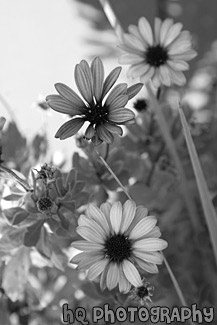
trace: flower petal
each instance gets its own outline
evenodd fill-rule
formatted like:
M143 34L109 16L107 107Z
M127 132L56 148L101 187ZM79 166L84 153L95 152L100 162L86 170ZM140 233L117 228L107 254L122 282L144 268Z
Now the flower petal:
M88 272L87 277L90 281L94 280L95 278L101 274L107 265L108 264L108 260L107 259L103 259L103 260L97 262L93 264L90 268Z
M119 291L124 293L128 293L131 287L131 283L129 283L129 282L125 276L123 272L123 267L121 263L120 268L119 272L120 270L119 282Z
M59 94L64 98L69 101L73 104L73 106L81 108L85 107L85 103L82 100L71 88L66 85L62 83L56 83L55 86L56 89Z
M113 109L120 108L124 108L128 101L128 97L127 94L123 94L113 98L110 102L109 105L109 110L111 111Z
M172 69L177 70L188 70L189 68L189 64L183 60L168 60L167 63Z
M180 34L181 31L183 27L183 24L181 23L177 23L173 25L168 32L164 44L165 47L169 46Z
M71 103L67 100L63 99L61 96L57 95L50 95L46 97L47 104L54 110L61 113L71 115L71 116L84 114L84 109L81 108L77 106L73 103Z
M145 261L138 258L134 258L139 267L149 273L155 274L159 272L158 269L157 265L152 263L145 262Z
M79 91L85 100L90 104L92 103L93 99L92 94L91 83L89 79L85 73L84 72L82 68L78 63L75 67L74 76L77 87Z
M184 85L186 82L186 78L182 72L180 71L175 71L172 69L170 69L171 80L174 81L172 82L180 86Z
M87 128L85 132L85 137L88 141L89 140L95 135L95 129L91 123Z
M144 57L136 54L127 53L129 54L125 54L121 55L121 56L118 60L119 63L124 65L127 64L136 64L144 62Z
M153 229L157 222L157 219L152 217L145 217L144 219L140 220L132 230L130 233L129 238L135 240L145 235L151 231Z
M135 216L132 221L128 229L127 230L126 235L129 236L129 235L132 230L140 220L143 220L146 216L147 218L148 213L148 209L143 206L137 206Z
M133 245L134 249L141 251L152 252L156 251L160 251L166 248L167 248L168 244L165 240L157 238L148 238L140 240L139 240L134 243Z
M116 85L112 90L108 96L105 102L104 106L109 106L112 101L117 97L121 95L123 95L127 93L127 85L126 83L123 83Z
M117 125L114 125L106 122L103 124L106 129L112 133L116 133L121 136L123 135L123 131L121 127Z
M112 205L108 202L107 203L103 203L100 207L100 209L105 217L109 226L111 234L112 232L113 234L113 231L110 219L110 213Z
M159 67L160 79L162 83L163 84L167 86L170 86L171 85L171 81L170 74L167 67L163 65L162 65Z
M118 108L116 109L115 109L110 112L109 113L108 117L109 121L119 124L123 124L125 122L130 120L134 120L135 116L135 115L130 109L124 108Z
M88 241L92 242L101 243L99 244L104 244L105 240L105 234L102 230L101 227L97 227L102 231L98 231L98 228L97 230L92 227L93 228L82 226L80 226L76 228L76 232L82 237Z
M121 230L120 229L122 218L122 206L121 202L118 201L113 204L110 211L110 218L112 227L115 233L117 233Z
M96 132L101 140L109 144L112 144L114 140L114 137L111 132L107 130L104 126L104 124L101 124L96 126Z
M93 78L94 88L94 94L97 102L99 102L101 100L103 88L104 74L104 67L102 62L100 58L98 57L96 57L93 61L91 65L91 69Z
M92 97L94 93L93 90L93 84L94 86L93 78L90 67L89 66L89 65L86 60L81 60L80 64L79 64L83 71L86 76L86 79L89 84L89 88L90 86Z
M143 82L145 84L153 77L155 70L153 67L149 67L151 68L144 74L140 77L141 82Z
M136 84L135 84L127 88L128 101L129 100L131 99L139 93L143 86L143 84L142 83L138 83Z
M102 96L102 100L105 96L109 91L117 80L119 76L122 69L121 67L116 67L118 68L113 69L110 73L105 80L103 87Z
M91 219L92 219L102 227L103 230L104 228L105 233L108 234L110 229L106 218L104 213L102 211L100 206L100 210L95 204L91 203L89 204L88 205L86 211L87 216Z
M63 140L72 136L76 134L80 129L84 123L85 122L83 118L75 118L68 121L61 126L55 135L56 138L61 138L59 139Z
M89 242L85 241L76 241L71 244L72 246L73 247L79 250L86 251L84 252L101 251L104 247L104 246L98 243Z
M111 290L116 287L119 281L120 275L119 268L117 264L118 263L110 263L109 266L106 279L108 289Z
M160 18L156 17L155 19L154 26L154 34L155 42L157 45L160 41L160 34L161 26L162 22Z
M142 282L141 277L138 271L134 265L129 261L128 260L124 260L123 263L123 272L129 282L136 287L138 287L142 286Z
M136 51L133 51L133 53L141 53L141 54L145 51L146 47L146 45L142 42L138 38L131 34L124 34L124 42L127 46L128 47Z
M144 61L144 63L142 64L133 65L128 69L127 76L128 77L136 78L141 76L149 71L150 67L151 66Z
M159 265L162 264L163 260L163 255L161 253L157 252L144 252L136 250L134 250L133 253L135 256L147 262L157 264Z
M163 45L164 45L165 41L167 38L168 31L169 31L172 26L174 21L172 20L174 19L167 18L167 19L163 21L161 26L160 33L160 44Z
M138 27L142 37L143 37L144 41L150 45L153 45L153 35L151 27L148 21L145 17L141 17L139 20L138 25Z
M136 206L135 202L131 200L128 200L124 203L123 208L123 214L121 227L120 232L123 233L126 231L134 218L136 211Z

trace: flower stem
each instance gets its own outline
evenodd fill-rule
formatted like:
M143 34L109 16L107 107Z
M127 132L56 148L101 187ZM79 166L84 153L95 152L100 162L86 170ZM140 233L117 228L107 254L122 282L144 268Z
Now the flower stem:
M6 172L7 173L13 177L27 192L31 190L30 186L24 181L15 173L10 169L6 167L1 165L0 167L0 171Z
M195 205L191 194L188 188L188 186L183 166L178 155L176 147L174 142L171 136L165 117L149 83L146 85L149 95L151 101L156 115L158 118L159 127L160 127L164 140L178 170L180 176L181 186L182 191L184 200L189 213L189 215L191 218L192 224L197 234L198 230L198 219Z
M117 18L115 20L115 26L112 22L111 18L116 16L111 7L108 0L99 0L108 19L111 25L114 29L116 33L119 38L122 38L123 32L122 28L119 23L117 19ZM164 262L170 276L175 289L178 296L182 305L186 307L186 303L180 287L179 286L177 281L166 259L164 257ZM111 169L104 159L97 153L99 158L103 163L108 170L120 186L129 199L132 200L131 196L129 194L123 185L112 170ZM107 5L108 9L109 7L109 11L105 9ZM190 320L191 325L193 325L192 321ZM121 33L121 35L118 34Z
M111 174L122 189L126 195L131 201L132 199L131 197L124 186L112 170L102 156L96 151L97 154L99 158L102 162L104 165L108 170Z

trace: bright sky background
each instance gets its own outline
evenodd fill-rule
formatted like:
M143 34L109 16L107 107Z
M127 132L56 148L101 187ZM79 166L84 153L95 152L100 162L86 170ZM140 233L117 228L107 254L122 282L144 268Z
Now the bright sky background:
M34 102L36 102L40 94L45 96L56 92L53 85L57 82L63 82L75 89L73 74L75 65L82 59L89 59L90 55L98 55L84 38L91 33L94 33L88 21L81 17L78 12L78 7L77 2L70 0L0 0L0 40L1 44L0 59L0 93L8 102L12 109L19 127L25 136L31 137L43 127L44 123L44 119L41 110L35 107ZM54 135L59 127L66 121L66 117L51 110L48 117L46 127L50 141L50 146L52 150L62 150L69 158L71 155L71 147L75 148L73 138L62 141L54 139ZM116 57L108 60L104 61L107 73L118 64ZM0 102L0 114L8 118L8 114ZM99 35L106 40L109 38L102 34ZM126 75L122 71L122 78Z

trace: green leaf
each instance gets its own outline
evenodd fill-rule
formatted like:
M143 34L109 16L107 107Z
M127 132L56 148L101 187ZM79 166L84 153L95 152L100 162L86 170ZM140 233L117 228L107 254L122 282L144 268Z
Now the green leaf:
M22 297L28 278L29 269L30 265L29 249L23 246L21 247L20 247L16 253L11 259L4 270L2 282L2 286L5 291L6 295L13 301L15 301Z
M37 243L39 239L40 235L41 229L44 223L44 220L40 220L31 226L27 228L27 230L24 236L24 245L28 247L36 246Z
M14 207L16 208L10 208L3 211L4 214L7 219L11 225L17 225L26 219L29 215L29 213L25 210L19 207Z
M198 188L203 209L207 225L216 260L217 264L217 218L215 210L213 205L211 199L206 181L204 176L198 156L196 151L190 131L183 111L179 109L180 116L186 142L194 172Z

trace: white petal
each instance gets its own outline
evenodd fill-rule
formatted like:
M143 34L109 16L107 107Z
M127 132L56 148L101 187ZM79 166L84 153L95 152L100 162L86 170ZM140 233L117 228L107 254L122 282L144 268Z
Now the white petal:
M150 252L163 250L163 249L167 248L168 244L165 240L157 238L146 238L148 239L144 239L136 241L133 245L133 248L140 251Z
M143 74L140 78L141 82L143 82L145 84L153 77L155 70L153 67L149 67L151 68L146 72L148 73Z
M124 260L123 263L123 271L127 279L130 283L136 287L142 286L142 282L141 277L138 271L134 265L129 261L128 260Z
M164 45L164 43L167 37L167 34L170 28L172 27L173 23L173 19L167 18L169 19L164 20L161 27L160 34L160 44L163 45Z
M150 217L146 217L138 223L137 224L132 230L129 236L129 239L137 239L145 235L151 231L153 229L157 222L157 219L155 218Z
M108 201L107 203L103 203L100 207L100 209L104 215L106 219L109 226L110 232L113 233L113 229L111 225L110 216L110 211L112 206Z
M110 230L107 220L105 216L101 210L94 204L88 204L86 211L88 217L89 217L96 221L104 230L106 234L108 234Z
M118 59L120 60L118 60L120 64L137 64L143 62L144 62L144 56L139 56L135 54L131 54L131 53L129 54L124 54Z
M141 17L139 20L138 24L139 30L141 34L142 38L143 36L144 41L150 45L153 45L153 35L151 27L149 23L145 17Z
M170 29L165 40L164 45L166 47L176 39L180 33L182 29L183 25L181 23L177 23L173 25Z
M129 292L131 285L127 279L126 278L123 272L123 267L121 263L120 268L119 272L120 270L119 282L119 291L125 293Z
M93 251L97 251L97 250L99 251L103 249L104 247L104 246L98 243L89 242L85 241L76 241L71 244L72 246L73 247L79 250L89 252Z
M188 70L189 68L189 64L186 62L182 60L168 60L167 63L172 69L177 70Z
M93 228L81 226L80 226L76 228L77 233L82 237L88 241L93 242L99 243L102 244L105 242L105 235L102 231L100 232Z
M170 57L173 61L174 60L178 59L188 61L196 57L197 56L197 52L193 50L188 50L185 52L180 54L170 55Z
M131 48L137 50L135 51L140 51L138 52L142 53L144 52L146 48L145 44L144 44L139 40L141 39L139 39L133 35L129 34L124 34L124 40L126 45Z
M145 63L145 61L141 64L134 65L130 67L127 73L127 77L131 77L136 78L143 75L144 74L150 69L150 65Z
M171 81L170 74L167 67L163 65L162 65L159 67L160 79L162 83L163 84L167 86L170 86L171 85Z
M87 259L82 259L78 264L78 265L77 269L81 271L85 271L89 269L94 263L100 262L105 258L101 255L97 255L93 256L94 255L90 256L89 255L85 258Z
M115 233L117 233L121 230L120 229L122 218L122 204L118 201L113 204L110 213L110 218L112 227Z
M151 273L153 274L158 273L158 269L157 265L152 263L146 262L145 261L138 258L134 258L136 262L139 266L141 268L147 272Z
M87 277L90 281L94 280L95 278L101 274L107 265L108 264L108 260L107 259L103 259L103 260L97 262L93 264L90 268L88 272Z
M183 53L191 48L191 42L189 40L185 40L185 41L174 42L170 48L169 49L169 56L172 55L179 54Z
M108 268L107 276L106 280L108 289L111 290L116 287L117 283L118 285L120 275L119 271L119 267L118 267L117 263L110 263L110 264Z
M161 232L158 226L155 226L147 235L146 233L146 238L157 238L161 237Z
M129 25L128 28L129 32L132 34L137 38L143 43L144 43L144 42L143 38L142 38L140 33L138 27L134 25Z
M155 18L154 29L155 43L158 44L159 44L160 40L160 31L162 22L160 18L157 17Z
M126 232L126 235L130 236L129 235L132 230L140 220L144 219L148 214L148 210L142 206L137 206L135 216Z
M126 231L134 218L136 210L136 206L135 202L131 200L128 200L124 203L123 208L123 215L121 227L120 232L123 233Z
M186 83L186 79L184 75L181 71L175 71L172 69L170 69L170 73L172 82L180 86L184 85Z
M161 253L157 252L153 252L147 253L149 252L144 252L136 250L134 250L133 254L137 257L145 261L150 263L159 264L159 265L162 264L163 260L163 255Z
M105 230L104 223L102 227L100 224L100 223L84 215L83 214L81 221L78 222L80 223L79 226L80 226L89 228L90 230L94 229L98 234L98 237L100 234L102 238L105 238L107 234L107 232Z

